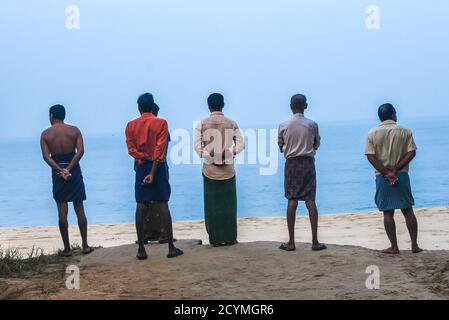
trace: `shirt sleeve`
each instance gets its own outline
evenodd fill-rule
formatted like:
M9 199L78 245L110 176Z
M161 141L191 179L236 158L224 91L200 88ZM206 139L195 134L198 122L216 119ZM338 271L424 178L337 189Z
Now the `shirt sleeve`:
M130 124L128 124L126 128L125 135L126 133L126 142L128 150L129 155L133 157L133 158L137 160L141 160L148 157L146 153L138 151L138 149L132 133L132 129Z
M316 149L317 151L321 144L321 139L319 131L319 127L318 124L315 124L315 131L316 129L315 136L314 147L315 151Z
M366 141L365 151L365 155L374 155L376 154L373 140L373 136L370 132L370 134L368 134Z
M416 151L417 149L416 142L415 144L414 138L412 132L409 132L408 138L407 141L407 152Z
M280 125L278 129L278 145L283 151L284 149L285 143L283 133L284 135L284 129L282 125Z
M236 155L240 153L244 150L245 146L243 137L240 129L237 124L235 124L234 133L234 148L233 152L235 156Z
M168 138L169 134L168 129L168 125L166 121L164 120L163 122L156 138L156 144L154 154L154 160L161 161L165 161L166 157L168 142Z
M201 122L198 122L198 123L195 128L194 147L196 153L197 153L200 158L202 158L202 148L203 150L202 141Z

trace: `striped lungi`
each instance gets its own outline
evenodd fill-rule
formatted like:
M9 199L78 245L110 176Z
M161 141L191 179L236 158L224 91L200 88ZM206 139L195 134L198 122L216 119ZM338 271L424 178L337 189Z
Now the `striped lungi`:
M377 206L380 211L389 211L397 209L405 209L410 208L414 206L414 199L412 194L410 181L408 173L404 172L399 172L401 173L397 173L398 181L393 187L385 176L376 176L376 190L375 201Z

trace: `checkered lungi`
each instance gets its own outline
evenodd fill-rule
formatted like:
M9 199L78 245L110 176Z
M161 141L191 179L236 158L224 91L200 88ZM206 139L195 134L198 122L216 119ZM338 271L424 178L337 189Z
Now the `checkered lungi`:
M311 157L295 157L286 159L285 168L285 181L284 179L285 197L289 200L309 201L316 199L316 178L315 159Z

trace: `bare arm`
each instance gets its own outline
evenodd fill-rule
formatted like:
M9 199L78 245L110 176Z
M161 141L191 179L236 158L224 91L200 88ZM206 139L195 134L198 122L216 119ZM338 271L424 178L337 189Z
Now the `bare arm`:
M373 166L374 168L387 178L391 185L395 185L397 183L398 179L396 175L396 171L390 169L384 166L378 158L373 154L368 154L367 156L368 160Z
M161 161L157 160L153 162L152 168L150 173L144 178L143 183L144 184L152 184L154 181L157 171L158 168L161 163Z
M377 155L369 154L367 156L368 160L375 169L383 175L385 176L391 171L386 167L382 164L382 162L375 156Z
M81 133L78 129L76 141L76 153L69 165L67 166L66 170L70 172L79 162L83 156L84 154L84 147L83 138Z
M396 172L397 172L401 170L409 164L416 156L416 150L412 150L414 151L407 152L397 165L392 169Z
M40 142L41 146L42 155L45 162L54 170L59 173L63 170L62 169L51 157L50 154L50 150L46 140L44 134L42 134Z

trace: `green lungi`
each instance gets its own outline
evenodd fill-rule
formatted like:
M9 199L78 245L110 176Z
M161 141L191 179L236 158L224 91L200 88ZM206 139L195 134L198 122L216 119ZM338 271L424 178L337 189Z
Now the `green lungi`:
M206 229L209 235L209 241L211 245L219 245L232 244L237 241L237 206L236 183L236 177L226 180L213 180L203 176L204 182L204 193L205 221Z

